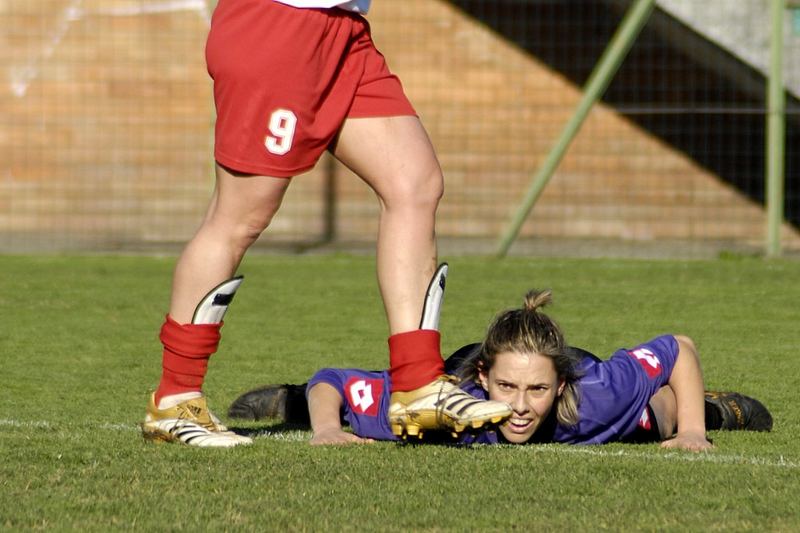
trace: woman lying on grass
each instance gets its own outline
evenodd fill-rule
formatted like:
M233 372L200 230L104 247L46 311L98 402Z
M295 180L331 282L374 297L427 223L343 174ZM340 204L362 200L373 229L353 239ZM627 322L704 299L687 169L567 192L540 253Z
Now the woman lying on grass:
M552 300L550 291L529 291L522 307L502 312L489 327L484 343L464 347L448 359L448 375L440 379L457 380L463 390L478 398L507 403L513 412L498 428L490 424L452 437L451 442L496 444L501 443L519 444L552 442L576 444L599 444L613 442L661 442L661 447L700 451L713 447L706 435L706 429L743 429L769 431L772 426L771 415L759 401L734 393L705 393L696 347L688 336L664 335L630 349L619 349L605 362L584 351L568 347L559 326L540 309ZM325 368L316 373L305 388L301 385L266 386L241 396L230 408L230 416L244 418L278 417L292 423L309 420L313 431L312 444L338 444L398 439L396 421L388 419L390 380L389 372ZM441 411L420 409L415 417L445 416ZM450 436L427 434L425 440L445 441ZM305 406L303 391L307 393L308 420L298 410ZM405 433L422 437L411 425ZM353 432L345 431L343 424L349 425ZM457 413L459 405L450 406Z

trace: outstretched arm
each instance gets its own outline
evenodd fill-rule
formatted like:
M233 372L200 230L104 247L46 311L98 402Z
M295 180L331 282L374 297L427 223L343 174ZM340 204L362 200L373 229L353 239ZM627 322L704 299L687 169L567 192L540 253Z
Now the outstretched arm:
M340 418L340 411L343 404L343 400L337 389L323 381L312 386L308 392L308 405L311 425L313 434L310 444L317 445L374 442L370 439L362 438L343 430Z
M712 448L712 444L706 439L705 426L704 393L704 386L702 373L696 348L692 340L684 336L675 336L679 347L679 353L668 383L674 392L677 406L677 432L674 438L662 442L662 447L684 449L692 451L702 451Z

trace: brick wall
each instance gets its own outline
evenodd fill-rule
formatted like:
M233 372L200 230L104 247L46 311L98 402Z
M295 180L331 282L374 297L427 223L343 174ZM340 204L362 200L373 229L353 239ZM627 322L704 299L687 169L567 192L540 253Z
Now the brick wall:
M0 248L30 248L123 249L187 240L195 229L213 187L211 156L213 109L203 53L209 15L201 1L11 0L0 5L0 64L6 65L4 83L0 84ZM443 2L431 0L396 1L378 0L370 17L376 42L401 78L432 138L446 174L446 194L441 206L438 230L441 236L495 238L505 227L535 172L580 98L580 89ZM607 108L596 107L524 227L522 236L610 238L641 240L680 239L760 243L765 232L763 210L694 163ZM324 186L329 165L323 163L311 173L296 178L266 240L311 242L325 232ZM336 236L343 240L371 240L376 232L377 201L365 185L341 167L335 167ZM786 227L786 246L798 247L798 233Z

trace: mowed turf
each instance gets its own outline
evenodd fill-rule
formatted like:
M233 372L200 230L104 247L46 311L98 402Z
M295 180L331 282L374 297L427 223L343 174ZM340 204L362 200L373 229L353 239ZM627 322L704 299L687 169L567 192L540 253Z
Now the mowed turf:
M310 447L309 433L271 423L226 422L256 434L254 446L230 450L205 450L143 442L136 428L161 369L157 334L166 311L174 257L1 257L0 298L0 527L11 529L270 530L539 530L790 531L800 529L800 423L798 393L800 380L800 263L747 258L689 261L505 259L447 257L451 267L441 322L444 352L480 339L490 319L501 309L519 305L527 288L553 288L556 303L548 310L562 325L570 343L607 357L613 350L668 332L690 335L699 347L708 388L740 391L761 399L775 415L773 433L711 432L716 448L706 455L665 451L655 445L446 447L387 443L348 447ZM228 405L241 392L269 382L303 382L320 366L386 367L386 325L370 257L333 255L285 257L252 255L241 268L246 280L228 313L220 352L212 358L206 389L212 406L223 419Z

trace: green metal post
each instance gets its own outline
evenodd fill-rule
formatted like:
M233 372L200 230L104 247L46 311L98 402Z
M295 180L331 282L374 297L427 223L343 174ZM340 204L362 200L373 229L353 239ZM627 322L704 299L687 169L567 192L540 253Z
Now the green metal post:
M790 1L789 6L792 11L792 23L795 36L796 35L800 35L800 2L794 2Z
M575 137L592 107L605 91L639 33L648 20L656 0L635 0L605 50L584 88L583 95L572 117L566 125L556 143L547 156L543 164L535 175L522 203L518 209L507 229L499 241L498 256L505 256L536 201L550 180L572 141Z
M766 199L767 221L766 256L775 257L781 255L781 244L780 231L784 216L785 117L785 92L783 80L783 45L785 0L771 0L771 26L770 69L768 85L768 105L766 148L767 162Z

